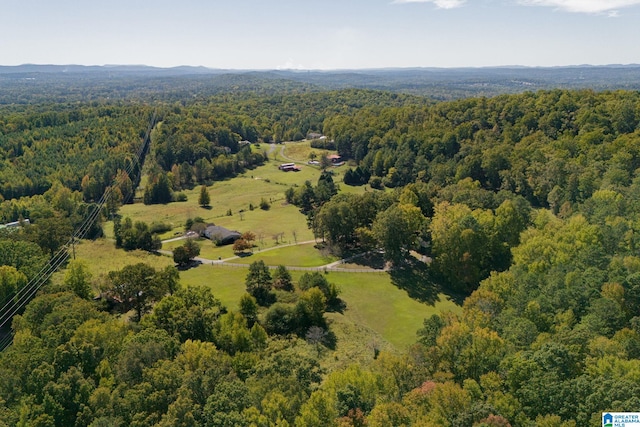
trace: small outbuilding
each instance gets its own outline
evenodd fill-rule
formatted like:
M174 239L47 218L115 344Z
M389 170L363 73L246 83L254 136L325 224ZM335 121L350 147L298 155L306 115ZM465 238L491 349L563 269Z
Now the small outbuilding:
M279 166L279 169L286 172L293 171L300 171L300 167L298 166L294 163L284 163Z
M342 159L340 155L336 154L332 154L327 156L327 157L331 162L331 163L335 165L341 163L342 161Z

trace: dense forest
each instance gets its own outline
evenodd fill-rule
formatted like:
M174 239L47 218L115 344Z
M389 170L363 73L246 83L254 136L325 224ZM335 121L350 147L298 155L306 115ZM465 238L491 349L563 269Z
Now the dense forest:
M462 314L443 313L426 318L413 346L398 352L372 351L370 362L327 370L318 360L322 349L337 345L323 316L340 304L338 290L320 274L292 283L285 270L272 277L262 264L251 265L246 280L247 292L235 312L223 306L207 288L181 287L174 268L158 271L145 265L123 267L104 278L103 294L125 302L135 313L126 323L105 301L95 302L83 264L71 262L62 283L48 285L13 321L14 343L0 354L0 425L41 426L529 426L600 426L601 411L634 411L640 405L640 93L632 91L598 92L584 89L531 92L439 102L415 96L366 90L314 91L301 93L222 95L188 101L145 105L123 101L3 107L0 113L0 214L3 222L33 219L16 231L0 230L0 299L8 302L59 246L66 227L72 228L114 179L123 203L138 183L135 177L121 176L141 144L150 121L155 123L147 158L149 203L158 202L152 196L230 177L265 160L266 154L254 149L251 143L301 140L310 132L324 133L351 167L341 184L327 171L318 182L288 188L285 199L301 208L316 236L338 254L383 249L391 274L411 278L402 285L413 298L428 302L441 290L462 303ZM362 195L337 192L336 185L368 185ZM104 211L104 219L117 212L117 203Z

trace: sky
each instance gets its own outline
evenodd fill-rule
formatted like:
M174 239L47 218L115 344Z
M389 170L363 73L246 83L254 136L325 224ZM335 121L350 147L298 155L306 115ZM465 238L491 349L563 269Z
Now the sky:
M0 65L38 64L123 65L141 64L162 67L185 65L229 69L351 69L401 67L444 67L604 65L640 63L640 0L178 0L0 0Z

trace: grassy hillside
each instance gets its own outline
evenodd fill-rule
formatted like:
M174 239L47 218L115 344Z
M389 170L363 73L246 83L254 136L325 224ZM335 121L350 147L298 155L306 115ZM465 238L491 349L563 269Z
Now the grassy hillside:
M432 305L419 302L409 297L406 291L400 289L393 285L388 273L354 273L330 272L326 275L329 281L337 284L341 290L341 297L346 303L346 310L341 314L336 313L329 316L335 322L357 325L373 331L393 346L400 349L412 344L416 341L416 331L421 327L424 319L442 311L460 311L460 307L443 295L439 295L439 301ZM244 280L247 272L244 268L204 265L181 273L182 284L202 285L211 287L215 296L231 309L237 309L238 302L245 289ZM293 278L296 282L303 272L292 271Z
M248 265L259 259L270 265L284 265L298 267L317 267L331 263L338 258L319 251L312 243L290 246L295 243L314 240L312 232L307 227L306 218L296 207L285 202L284 191L291 186L302 185L306 179L316 184L321 170L305 164L311 151L321 154L321 150L312 149L307 141L272 146L263 144L256 149L270 151L268 163L231 179L215 183L209 187L212 208L208 209L197 206L199 187L185 191L188 201L159 205L130 204L122 207L121 214L136 221L169 223L173 228L161 237L167 239L183 232L183 225L188 218L202 217L206 221L242 232L251 231L256 234L256 252L249 256L233 259L233 263ZM370 357L370 346L399 350L416 342L416 332L422 325L423 319L441 311L460 311L459 307L442 295L435 304L426 304L412 299L405 291L393 285L391 276L386 273L363 273L329 272L327 278L339 286L347 309L342 313L330 313L328 318L339 341L338 359L350 360L356 357ZM209 286L217 298L230 309L236 309L240 298L245 292L246 268L205 264L179 273L183 285ZM141 252L126 252L115 249L112 241L101 240L94 242L85 242L78 248L78 257L86 259L95 278L128 264L146 262L157 268L172 264L170 256L154 256ZM235 256L230 246L217 247L207 239L199 239L202 258L216 260ZM279 163L293 161L301 163L301 171L285 173L278 169ZM184 243L179 240L163 243L163 250L171 250ZM261 198L270 201L270 210L258 209ZM342 190L363 192L365 187L350 187L340 184ZM336 182L340 182L344 167L334 168ZM292 271L293 280L297 281L304 271ZM105 232L110 236L112 228L108 223ZM276 244L274 236L283 233Z
M433 305L419 302L409 297L406 291L394 286L388 273L361 273L329 272L327 276L328 280L338 285L341 290L341 298L346 302L346 309L343 314L335 313L329 315L330 322L340 325L343 334L347 334L346 330L358 330L363 328L387 342L397 349L401 349L416 342L416 331L421 327L424 319L442 311L460 311L460 307L442 295L438 296L439 300ZM158 268L173 264L171 257L153 255L140 251L127 252L116 249L110 240L98 240L93 242L86 241L77 246L76 251L77 258L86 260L96 283L109 271L117 270L126 265L144 262ZM238 301L245 291L246 268L215 265L203 265L180 272L181 283L185 285L210 287L217 298L230 309L237 309ZM309 249L310 244L265 252L264 255L277 254L276 258L262 258L269 264L278 264L274 260L292 264L296 264L295 249L304 248ZM297 281L304 271L292 271L293 280ZM291 257L290 262L285 258L288 253ZM350 340L354 337L343 337Z

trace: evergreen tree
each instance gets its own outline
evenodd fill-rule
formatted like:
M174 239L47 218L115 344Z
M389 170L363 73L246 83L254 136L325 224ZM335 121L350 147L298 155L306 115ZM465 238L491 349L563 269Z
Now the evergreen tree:
M203 207L207 207L210 206L210 195L206 186L207 185L202 185L200 190L200 194L198 200L198 204Z

